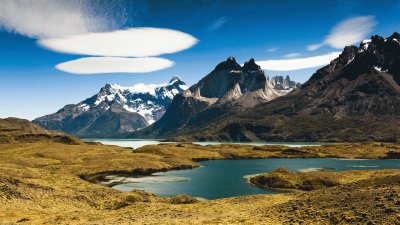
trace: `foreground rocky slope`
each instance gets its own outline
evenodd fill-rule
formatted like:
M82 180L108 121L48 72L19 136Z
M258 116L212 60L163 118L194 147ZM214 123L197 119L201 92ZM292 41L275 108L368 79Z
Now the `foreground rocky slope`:
M376 35L369 40L363 41L359 47L352 46L346 47L340 56L328 65L320 69L302 86L289 94L265 103L258 104L254 108L219 119L198 129L191 130L185 134L175 138L175 140L204 140L247 141L324 141L328 142L359 141L400 141L400 34L395 33L386 39Z
M188 132L208 125L218 119L223 119L230 115L250 109L259 104L264 103L288 93L300 85L298 83L291 81L289 77L274 77L270 79L266 77L264 71L255 63L254 59L245 62L243 66L239 65L233 57L231 57L217 65L213 71L183 93L176 95L167 111L161 119L151 126L147 128L127 136L130 137L164 137Z
M70 134L81 137L92 137L96 138L107 137L112 137L131 132L149 125L160 119L165 112L175 95L187 89L186 85L179 77L175 76L168 82L160 85L151 84L147 85L140 83L130 87L125 87L115 84L107 84L95 95L77 104L67 105L54 114L47 115L36 119L33 122L52 130L61 130Z

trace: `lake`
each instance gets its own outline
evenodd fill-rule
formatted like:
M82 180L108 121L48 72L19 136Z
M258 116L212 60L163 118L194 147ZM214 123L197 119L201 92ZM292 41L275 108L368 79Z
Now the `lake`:
M258 194L270 194L279 193L279 191L263 189L247 183L245 178L250 175L269 172L280 167L284 167L294 171L309 171L318 170L318 168L328 168L334 171L353 170L382 169L400 169L400 160L352 160L330 159L280 159L255 159L233 160L220 160L199 162L203 167L193 169L155 173L151 176L139 178L125 178L124 183L112 187L121 191L129 191L133 189L141 189L159 196L172 196L180 194L186 194L192 196L211 200L221 198L245 195Z
M331 159L244 159L242 160L220 160L199 162L203 167L193 169L155 173L149 176L138 178L132 178L110 177L110 179L122 180L123 184L113 186L113 188L122 191L129 191L135 189L141 189L155 194L159 196L172 196L180 194L186 194L192 196L211 200L221 198L255 194L269 194L280 193L280 191L264 189L257 187L246 182L246 177L256 174L269 172L282 166L294 171L304 171L302 172L317 170L321 168L329 168L334 171L353 170L380 169L400 169L400 160L353 160ZM86 141L97 141L105 144L136 148L152 144L159 144L161 140L151 139L92 139ZM262 145L271 145L278 144L292 147L309 146L317 146L322 144L320 143L271 142L255 142L247 143L225 142L194 142L195 144L204 145L211 145L227 143L230 144L242 144L259 146Z
M139 148L140 147L153 144L159 144L161 140L157 139L85 139L85 141L94 141L109 145L115 145L125 147ZM292 147L311 146L316 146L321 145L321 143L311 142L193 142L194 144L203 145L229 144L240 144L257 146L268 145L284 145Z

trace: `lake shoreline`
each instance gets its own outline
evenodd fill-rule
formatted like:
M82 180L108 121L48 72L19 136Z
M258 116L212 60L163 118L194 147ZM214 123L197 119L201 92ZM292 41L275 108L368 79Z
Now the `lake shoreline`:
M0 161L4 166L0 168L0 181L5 186L0 190L1 220L11 224L26 217L31 224L56 223L75 223L77 219L82 223L105 222L122 218L122 222L128 223L132 217L139 223L143 222L162 223L167 221L187 224L201 214L200 221L206 222L214 219L228 223L234 218L244 218L248 221L269 221L275 224L283 223L289 218L293 218L292 205L296 206L305 215L302 204L307 201L308 211L329 207L341 210L339 216L347 210L341 205L337 206L336 196L350 196L349 205L364 211L365 206L351 205L355 202L361 201L357 194L365 192L368 200L377 197L385 199L385 193L391 192L400 179L382 177L380 180L374 180L360 184L354 184L349 188L340 186L339 193L337 188L327 189L321 194L318 190L307 193L296 194L292 193L268 195L268 194L240 196L200 202L189 196L161 197L139 190L123 192L82 179L82 175L107 174L117 171L149 173L159 171L168 171L179 168L193 168L199 165L199 161L210 160L231 159L235 162L241 162L237 159L278 158L344 158L353 159L357 158L384 159L397 156L388 152L400 153L400 145L384 143L364 143L293 148L284 146L267 146L223 145L202 146L183 143L151 145L135 149L89 143L66 144L47 140L41 140L36 142L0 144ZM387 218L382 213L367 209L380 218ZM380 199L391 211L393 207L392 202L387 203ZM231 214L242 209L243 215ZM265 214L254 214L260 210L265 210ZM375 188L375 183L380 185Z
M85 180L110 187L122 184L125 182L117 181L105 184L103 183L111 181L105 177L112 176L128 178L141 178L146 177L158 172L166 172L176 170L194 169L200 166L197 162L216 160L233 160L256 159L266 159L270 158L279 159L293 158L310 159L318 159L322 158L344 160L360 160L377 159L384 160L389 158L384 154L378 156L369 151L367 147L374 147L378 146L385 149L387 153L392 148L392 144L372 143L366 143L344 144L338 144L319 146L309 146L294 148L278 145L253 146L249 145L223 144L218 145L202 146L190 143L163 143L156 145L148 145L132 151L135 153L149 153L159 155L162 157L184 157L189 160L192 164L188 165L186 164L168 168L125 171L110 171L82 176ZM332 155L335 151L330 151L329 154L317 154L320 149L326 147L333 149L339 149L352 147L365 148L364 151L358 151L338 159L337 155ZM195 153L202 152L201 157ZM188 155L185 153L191 153L194 155ZM385 151L380 151L380 153L385 153Z

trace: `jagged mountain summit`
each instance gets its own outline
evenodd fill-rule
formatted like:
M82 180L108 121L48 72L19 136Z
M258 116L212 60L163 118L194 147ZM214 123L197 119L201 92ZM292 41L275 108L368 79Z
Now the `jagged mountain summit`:
M293 81L290 78L288 74L286 77L280 76L275 76L270 79L268 78L270 82L274 89L278 90L287 91L289 92L301 86L301 83Z
M161 84L148 84L138 83L131 87L123 87L117 84L107 84L95 95L77 104L73 104L67 105L55 113L35 119L33 122L52 130L60 130L81 137L112 137L137 130L145 127L160 119L165 112L172 100L174 96L189 88L179 77L174 76L169 82Z
M316 71L307 82L297 89L286 95L268 102L256 105L254 108L215 120L212 124L208 124L199 129L194 129L175 138L175 140L210 140L241 141L324 141L328 142L383 141L400 141L400 33L394 33L390 37L384 38L377 35L372 36L370 40L363 41L359 46L349 46L345 48L339 57L330 62L330 64Z
M261 68L251 59L242 66L237 63L234 57L229 57L226 61L219 63L214 70L188 89L180 94L176 95L167 111L161 119L151 126L145 129L127 136L130 137L164 137L190 131L204 126L219 118L224 118L232 114L250 109L258 104L267 102L278 97L288 93L288 89L282 90L274 87Z

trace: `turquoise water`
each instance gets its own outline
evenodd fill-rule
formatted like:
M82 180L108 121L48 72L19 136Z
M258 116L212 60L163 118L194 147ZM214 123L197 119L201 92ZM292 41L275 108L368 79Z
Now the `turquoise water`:
M128 147L137 148L147 145L155 144L159 144L161 140L157 139L87 139L84 141L94 141L109 145L115 145L124 147ZM292 147L309 146L316 146L321 145L320 143L316 143L314 142L310 143L304 142L193 142L194 144L203 145L229 144L233 144L252 145L256 146L267 145L275 145L277 144L284 145Z
M328 159L248 159L244 160L225 160L205 161L200 163L203 167L187 170L173 171L158 173L142 178L126 179L124 184L117 185L112 188L122 191L129 191L133 189L141 189L155 194L159 196L172 196L182 194L209 199L214 199L244 195L259 194L270 194L279 193L279 191L262 189L247 183L245 177L251 175L268 172L280 167L285 167L294 171L311 171L320 168L328 168L334 171L351 170L382 169L400 169L400 160L350 160Z

